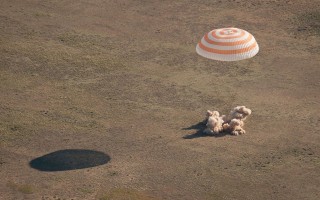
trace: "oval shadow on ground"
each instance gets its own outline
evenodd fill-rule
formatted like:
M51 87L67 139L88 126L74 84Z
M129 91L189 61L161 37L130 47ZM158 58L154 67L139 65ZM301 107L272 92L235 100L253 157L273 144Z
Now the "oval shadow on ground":
M110 161L111 158L106 154L102 152L92 150L74 149L67 149L65 150L61 150L50 153L37 158L30 161L29 164L32 168L42 171L62 171L80 169L88 168L97 166L105 164Z

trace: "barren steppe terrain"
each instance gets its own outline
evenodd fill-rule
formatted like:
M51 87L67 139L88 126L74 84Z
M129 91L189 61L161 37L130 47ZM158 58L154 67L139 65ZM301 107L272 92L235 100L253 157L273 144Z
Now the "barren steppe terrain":
M144 200L151 199L225 199L230 200L297 199L320 200L320 110L320 0L188 0L182 1L152 0L0 0L0 195L0 200L37 199L63 200L120 199ZM214 28L237 27L248 31L256 38L261 51L253 58L235 62L222 62L206 59L196 54L195 47L204 34ZM236 105L244 105L252 109L253 113L246 121L246 134L241 136L222 135L218 137L201 135L206 109L218 110L225 115ZM64 166L54 166L55 156L62 156L72 164L71 169Z

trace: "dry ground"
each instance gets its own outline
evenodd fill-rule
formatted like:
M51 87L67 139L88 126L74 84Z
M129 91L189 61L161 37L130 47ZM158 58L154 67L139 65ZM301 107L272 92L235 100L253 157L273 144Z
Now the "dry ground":
M202 0L169 1L123 0L0 0L0 196L0 200L36 199L200 199L320 199L320 151L319 146L320 70L319 66L320 20L320 2L316 0ZM232 26L245 29L254 35L260 47L260 52L254 58L237 62L217 62L200 57L195 52L195 46L204 34L212 29ZM111 159L107 164L82 169L46 172L30 167L31 160L56 151L64 151L69 149L94 150L108 154ZM200 134L205 111L211 108L225 113L237 105L245 105L253 110L252 116L247 120L246 135L237 137L227 135L220 137L206 137Z

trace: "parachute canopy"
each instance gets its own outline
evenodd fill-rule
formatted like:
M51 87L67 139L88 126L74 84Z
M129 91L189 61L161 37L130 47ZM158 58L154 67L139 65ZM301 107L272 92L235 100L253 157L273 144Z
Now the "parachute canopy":
M259 51L259 47L254 37L248 32L244 30L236 28L223 28L219 29L215 29L204 35L200 42L196 45L196 52L200 55L207 58L215 60L224 61L236 61L245 59L250 58L256 55Z

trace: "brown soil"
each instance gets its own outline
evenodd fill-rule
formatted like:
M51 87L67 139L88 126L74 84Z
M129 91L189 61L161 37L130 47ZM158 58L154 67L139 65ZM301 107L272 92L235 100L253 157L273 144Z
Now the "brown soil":
M319 0L230 0L178 1L112 0L13 0L0 2L0 198L4 200L21 199L193 199L320 199L320 150L319 146L320 70L320 31L319 26L320 4ZM254 58L236 62L221 62L209 60L197 55L195 51L196 44L205 33L213 29L231 26L245 29L254 35L260 47L260 51ZM236 137L227 135L219 137L210 137L200 134L205 111L211 109L226 113L236 105L244 105L254 110L245 127L248 134ZM29 164L32 160L54 152L68 152L69 149L90 150L101 152L110 156L110 161L102 165L71 170L42 171Z

